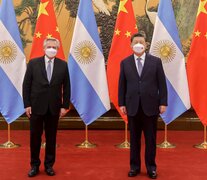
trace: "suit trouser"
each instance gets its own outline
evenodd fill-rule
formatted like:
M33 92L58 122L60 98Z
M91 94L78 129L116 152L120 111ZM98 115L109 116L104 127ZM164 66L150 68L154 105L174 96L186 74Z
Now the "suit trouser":
M40 166L41 162L39 157L40 155L41 141L43 140L41 139L43 132L43 127L45 130L45 137L46 141L45 156L44 165L47 169L47 167L52 167L55 161L56 151L56 138L59 115L52 115L49 111L44 115L40 115L32 114L30 120L30 147L31 159L31 163L30 161L31 166Z
M149 116L145 115L141 107L142 106L139 106L138 113L134 116L128 116L128 119L130 131L130 167L131 169L140 171L141 169L141 159L140 155L141 151L141 137L142 131L143 131L145 139L145 163L147 170L147 172L150 172L156 170L156 165L155 161L156 153L156 140L157 124L157 120L158 116L157 115L153 116Z

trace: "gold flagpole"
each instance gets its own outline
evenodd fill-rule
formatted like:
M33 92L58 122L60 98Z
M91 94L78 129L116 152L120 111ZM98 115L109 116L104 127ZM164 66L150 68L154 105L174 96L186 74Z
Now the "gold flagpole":
M115 146L118 148L125 148L129 149L130 147L130 143L128 141L128 135L127 137L128 133L127 123L125 121L125 141L122 143Z
M86 124L85 129L85 141L80 144L75 145L79 148L94 148L98 145L90 143L88 140L88 127Z
M164 142L160 143L162 144L157 144L157 147L160 148L175 148L176 146L167 141L167 126L165 123L165 131Z
M206 125L204 125L204 142L200 144L196 145L193 146L196 148L203 149L207 149L207 145L206 136Z
M8 141L0 145L0 148L16 148L21 146L19 144L15 144L12 142L11 141L10 127L10 124L8 124Z

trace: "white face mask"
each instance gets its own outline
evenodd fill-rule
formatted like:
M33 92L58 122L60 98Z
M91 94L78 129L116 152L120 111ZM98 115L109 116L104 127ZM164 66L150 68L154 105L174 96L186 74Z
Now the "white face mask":
M145 51L145 48L143 44L138 43L133 46L133 51L140 54L141 53Z
M45 50L45 54L50 58L52 58L56 56L57 52L57 50L53 48L48 48Z

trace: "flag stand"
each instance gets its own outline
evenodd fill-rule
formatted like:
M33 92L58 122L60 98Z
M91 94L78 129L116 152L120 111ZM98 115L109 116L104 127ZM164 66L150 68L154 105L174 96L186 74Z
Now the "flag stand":
M41 144L41 148L45 148L46 146L46 142L44 142ZM58 143L57 145L56 143L56 148L59 147Z
M44 143L41 143L41 148L46 148L46 142L42 142ZM56 143L56 148L59 147L58 143L57 145Z
M129 149L130 147L130 143L128 142L127 133L128 135L127 124L125 121L125 141L122 143L115 146L118 148L124 148Z
M41 144L41 148L46 148L46 142L42 142ZM44 129L45 129L45 128L44 127ZM43 131L44 131L44 130L43 129Z
M160 143L162 144L157 144L157 147L160 148L175 148L176 146L167 141L167 126L165 123L165 135L164 139L165 137L164 142Z
M46 146L46 142L44 142L41 144L41 148L45 148Z
M10 124L8 124L8 141L3 144L0 145L0 148L8 148L6 149L11 148L16 148L21 146L18 144L14 144L14 143L10 141L11 137L10 130Z
M75 145L77 146L75 147L82 148L94 148L98 145L90 143L88 140L88 127L86 124L85 129L85 141L83 143Z
M193 146L196 148L203 149L207 149L207 145L206 136L206 125L204 125L204 142L200 144L196 145Z

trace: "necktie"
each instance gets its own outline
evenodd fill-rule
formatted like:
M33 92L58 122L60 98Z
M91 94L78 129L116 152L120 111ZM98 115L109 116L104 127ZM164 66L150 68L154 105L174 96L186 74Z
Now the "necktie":
M46 71L47 71L47 76L49 83L51 79L51 60L49 60L48 63Z
M141 58L137 58L138 72L140 77L142 73L143 66L141 62L142 59Z

